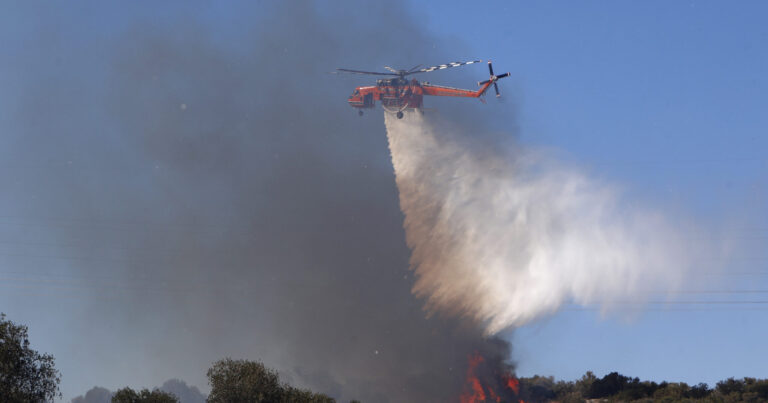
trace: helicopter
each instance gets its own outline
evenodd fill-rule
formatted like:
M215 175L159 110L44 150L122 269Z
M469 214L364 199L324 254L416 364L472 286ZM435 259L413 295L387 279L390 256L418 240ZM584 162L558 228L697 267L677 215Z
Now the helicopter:
M490 79L477 83L480 88L476 91L430 84L429 82L421 82L415 79L406 78L413 74L430 72L482 62L482 59L463 62L453 62L419 69L420 64L408 70L400 70L385 66L389 73L364 71L338 68L336 73L347 73L368 75L389 76L390 78L378 79L375 86L362 86L355 89L348 99L350 106L358 109L358 115L363 116L363 109L370 109L375 107L375 102L380 101L386 112L395 113L398 119L403 119L403 110L423 108L423 95L480 98L493 84L497 97L500 97L497 80L510 76L509 72L497 76L494 73L491 61L487 61L490 74Z

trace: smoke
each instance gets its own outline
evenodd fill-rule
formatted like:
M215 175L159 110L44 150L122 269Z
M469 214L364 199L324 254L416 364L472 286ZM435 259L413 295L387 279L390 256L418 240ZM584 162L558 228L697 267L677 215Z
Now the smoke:
M478 328L450 318L425 318L421 302L410 294L412 282L397 193L380 112L359 119L344 101L354 87L370 82L363 78L326 75L336 67L366 68L439 64L467 55L455 40L446 46L423 31L401 3L333 5L333 13L318 3L247 3L234 12L208 13L208 2L196 7L124 5L119 9L94 1L86 14L79 9L42 4L12 15L28 31L3 60L15 102L4 114L1 152L8 167L1 175L7 192L4 214L23 226L3 227L7 238L23 244L13 251L30 257L7 264L30 279L31 294L15 294L15 302L40 309L44 318L53 321L50 307L56 307L53 343L45 349L56 356L65 397L79 394L94 383L113 389L157 384L160 379L179 378L204 390L206 369L223 357L257 359L291 377L294 385L331 393L340 400L441 402L455 400L462 392L468 355L508 358L509 348L503 341L485 338ZM469 72L433 73L433 81L445 76Z
M195 386L188 386L185 382L178 379L170 379L163 383L159 390L172 394L178 398L180 403L206 403L206 396L201 393Z
M70 403L110 403L114 394L114 393L105 388L96 386L87 391L84 395L78 396L72 399Z
M402 121L386 114L387 133L405 222L407 242L412 251L411 264L417 278L413 287L414 295L426 298L427 311L467 317L483 325L489 335L508 327L516 327L557 310L566 303L599 304L609 310L617 303L640 302L652 291L670 292L680 285L690 267L685 240L661 214L627 205L612 186L592 179L572 168L561 166L535 150L517 148L507 154L460 143L453 128L438 125L427 116L410 112ZM461 133L467 139L472 133Z

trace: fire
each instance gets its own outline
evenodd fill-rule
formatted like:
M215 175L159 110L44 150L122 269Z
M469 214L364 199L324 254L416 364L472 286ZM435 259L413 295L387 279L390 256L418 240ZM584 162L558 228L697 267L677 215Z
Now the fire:
M519 394L519 381L515 378L511 376L508 375L504 378L506 378L506 385L507 387L515 392L515 394Z
M471 390L461 395L460 400L461 403L471 403L482 402L486 400L486 396L481 383L475 374L475 372L480 363L484 362L484 358L477 353L470 356L469 357L466 382L469 384Z
M460 397L460 403L502 402L502 397L494 391L491 385L483 385L478 375L478 369L485 360L480 354L476 352L468 357L468 365L466 379L465 391ZM519 395L519 381L510 374L504 374L501 378L503 386L512 391L515 395ZM502 390L502 395L510 393ZM522 399L518 403L525 403Z

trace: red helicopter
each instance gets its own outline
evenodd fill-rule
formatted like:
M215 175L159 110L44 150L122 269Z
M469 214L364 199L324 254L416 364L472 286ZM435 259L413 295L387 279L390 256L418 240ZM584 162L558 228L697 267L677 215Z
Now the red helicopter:
M337 72L386 76L395 76L391 78L379 79L375 86L357 87L348 99L350 106L359 109L358 114L363 116L363 108L375 108L375 101L381 101L383 107L386 111L396 113L398 120L403 117L403 110L421 108L424 95L439 96L466 97L480 98L493 83L497 98L500 94L496 81L502 78L508 77L511 73L506 73L496 76L493 71L491 61L488 61L490 79L477 83L481 87L476 91L433 85L427 82L420 82L415 79L407 80L407 76L418 73L424 73L481 62L481 59L467 62L455 62L419 69L420 65L414 67L409 70L398 70L385 66L391 73L363 71L337 68Z

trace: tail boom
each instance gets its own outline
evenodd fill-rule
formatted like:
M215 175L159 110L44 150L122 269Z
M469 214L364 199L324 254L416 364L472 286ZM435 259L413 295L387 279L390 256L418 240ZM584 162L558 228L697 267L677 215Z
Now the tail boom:
M488 65L490 75L489 79L478 83L480 87L477 91L474 91L450 87L438 86L425 83L421 85L424 95L438 96L469 97L478 98L484 95L487 90L493 85L498 98L500 95L498 87L496 82L501 79L510 76L509 72L496 76L493 71L492 64L489 60Z
M483 95L485 91L490 87L491 83L490 81L481 85L480 89L476 91L469 90L450 87L432 85L430 84L422 84L423 91L424 95L439 96L466 97L470 97L477 98Z

